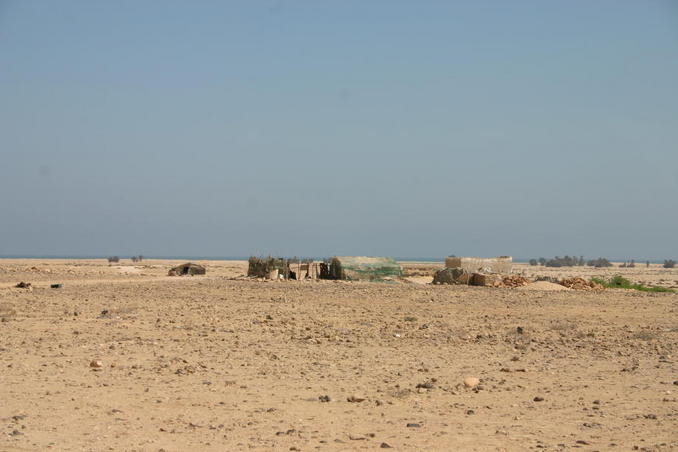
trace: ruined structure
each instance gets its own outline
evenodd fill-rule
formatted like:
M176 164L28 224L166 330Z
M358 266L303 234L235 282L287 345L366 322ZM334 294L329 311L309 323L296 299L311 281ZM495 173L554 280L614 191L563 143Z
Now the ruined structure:
M470 273L494 273L509 274L512 270L512 257L508 256L499 256L501 257L490 258L468 257L447 257L445 260L445 268L461 268Z

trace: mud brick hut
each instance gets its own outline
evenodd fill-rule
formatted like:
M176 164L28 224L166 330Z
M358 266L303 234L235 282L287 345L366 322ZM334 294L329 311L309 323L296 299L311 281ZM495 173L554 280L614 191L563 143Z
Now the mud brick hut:
M171 269L168 274L170 276L183 276L187 275L191 276L196 275L202 275L206 274L206 268L200 265L193 263L189 262L189 263L182 264Z
M394 259L383 257L352 257L344 256L342 257L334 257L328 262L321 264L321 272L320 276L322 279L345 280L357 281L360 280L366 280L371 281L394 277L398 277L402 276L402 268Z
M468 257L447 257L445 260L445 268L460 268L469 273L490 273L509 274L512 270L512 257L508 256L499 256L501 257L490 258Z

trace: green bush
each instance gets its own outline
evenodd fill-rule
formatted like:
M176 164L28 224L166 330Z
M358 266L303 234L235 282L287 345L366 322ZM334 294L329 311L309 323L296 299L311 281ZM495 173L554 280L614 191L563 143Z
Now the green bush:
M641 284L635 284L620 275L618 275L608 280L600 278L591 278L591 281L602 285L607 288L614 288L629 289L650 292L665 292L672 293L676 291L670 288L651 286L645 286Z

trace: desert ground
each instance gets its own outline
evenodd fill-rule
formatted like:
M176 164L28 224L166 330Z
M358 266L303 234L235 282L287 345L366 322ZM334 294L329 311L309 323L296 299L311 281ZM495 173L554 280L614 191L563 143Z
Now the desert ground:
M134 264L127 260L110 266L105 260L34 260L1 259L0 270L0 451L72 450L112 451L360 450L442 451L463 450L678 450L678 294L648 293L619 289L598 291L544 290L537 285L511 289L423 284L439 264L404 263L409 280L401 282L269 281L245 279L246 261L205 261L207 276L168 277L167 270L179 261L149 260ZM517 265L515 271L526 276L609 276L620 273L636 282L678 287L678 270L641 265L631 269L547 268ZM14 288L19 281L31 282L31 289Z

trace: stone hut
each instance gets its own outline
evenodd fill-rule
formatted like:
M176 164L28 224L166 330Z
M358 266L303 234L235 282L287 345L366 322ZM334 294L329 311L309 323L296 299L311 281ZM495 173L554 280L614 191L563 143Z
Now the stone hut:
M182 264L171 269L168 273L169 276L202 275L206 274L206 267L193 263L189 262L189 263Z

